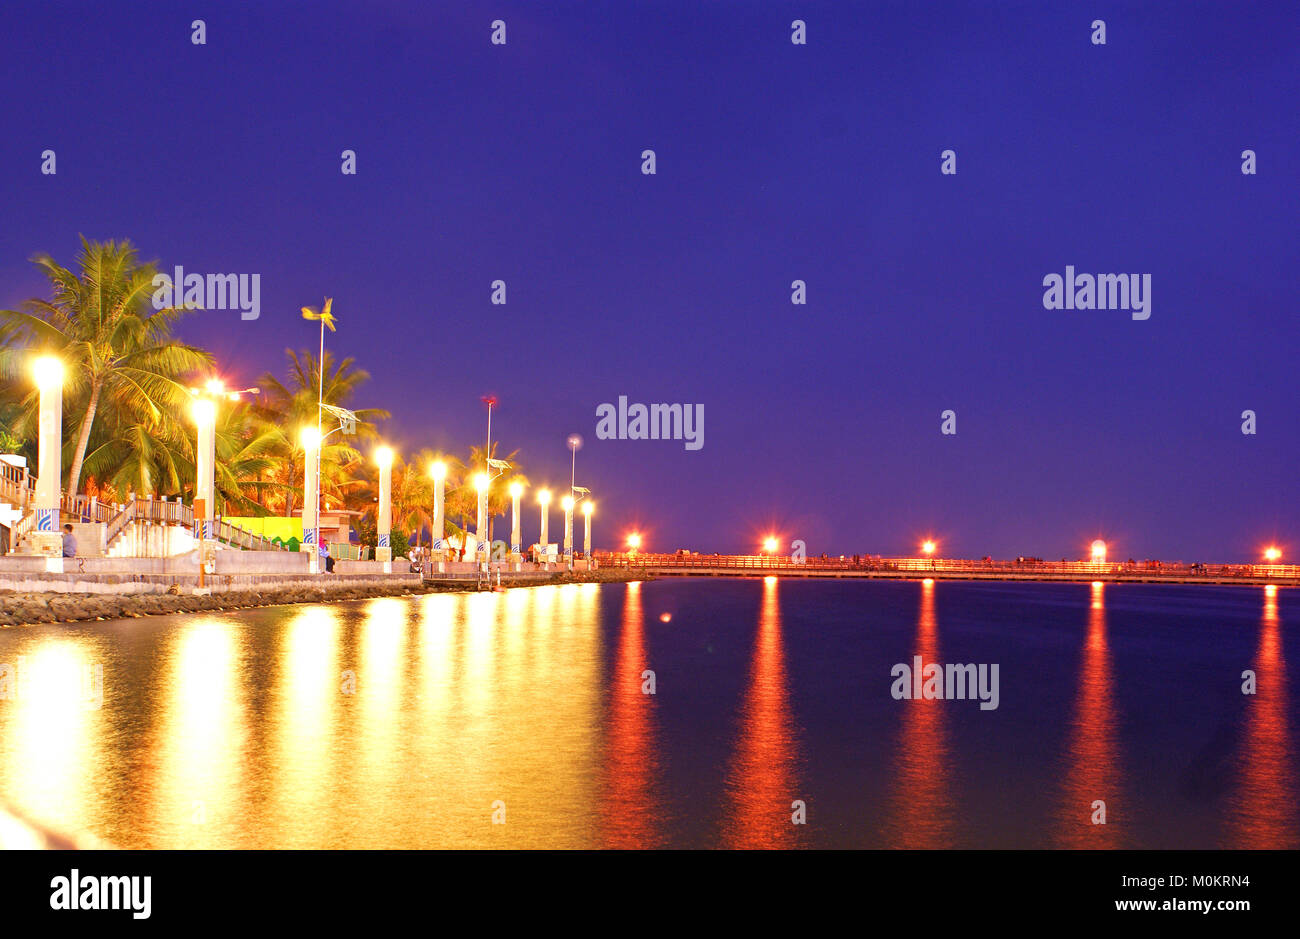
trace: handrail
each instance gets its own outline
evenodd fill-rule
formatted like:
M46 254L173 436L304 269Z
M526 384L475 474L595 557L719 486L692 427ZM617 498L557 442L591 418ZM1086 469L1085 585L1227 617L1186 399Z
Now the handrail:
M116 538L134 518L134 501L122 505L114 516L108 521L105 539L105 546L111 545Z
M0 488L6 489L6 495L10 495L8 490L12 490L12 497L20 501L24 488L29 496L35 489L35 478L26 467L20 467L0 460Z

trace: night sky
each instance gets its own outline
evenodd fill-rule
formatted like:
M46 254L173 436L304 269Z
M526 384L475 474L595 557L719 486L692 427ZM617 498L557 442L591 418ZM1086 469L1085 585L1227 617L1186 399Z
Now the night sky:
M500 397L493 431L536 483L568 484L567 434L582 433L577 482L594 490L596 546L613 547L635 526L653 548L751 553L768 529L806 542L809 553L909 553L928 534L951 556L1081 557L1095 536L1112 542L1112 557L1250 561L1273 538L1300 552L1300 517L1294 489L1300 433L1296 412L1300 6L1088 3L410 3L170 3L11 3L2 15L0 306L47 292L28 257L43 250L70 265L79 237L128 238L165 269L261 274L262 314L254 323L222 310L194 314L182 335L212 350L229 381L243 386L317 338L298 310L332 295L340 329L327 341L374 374L358 404L392 411L385 435L399 448L467 448L485 437L484 393ZM595 407L619 399L704 404L704 448L688 452L680 441L597 441ZM1071 264L1082 272L1151 274L1152 317L1140 323L1121 310L1044 310L1042 278ZM958 175L940 175L940 151L956 150ZM791 305L792 280L807 281L808 305ZM191 45L192 19L206 19L207 45ZM794 18L807 21L808 45L789 42ZM340 173L342 150L357 151L357 176ZM940 435L943 410L957 412L957 436ZM490 44L491 21L507 22L507 45ZM1256 150L1258 175L1242 175L1240 153ZM57 152L57 176L39 172L44 149ZM507 281L507 305L491 305L490 284ZM1241 434L1244 409L1258 412L1258 434ZM1093 19L1106 20L1106 46L1090 42ZM640 172L645 148L657 151L657 175ZM525 539L536 538L536 510L525 514Z

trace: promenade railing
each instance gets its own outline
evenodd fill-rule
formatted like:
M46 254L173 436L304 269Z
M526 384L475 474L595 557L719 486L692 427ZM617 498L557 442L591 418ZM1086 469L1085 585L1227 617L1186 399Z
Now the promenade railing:
M799 560L788 557L728 555L631 553L627 552L594 552L602 566L626 569L729 570L789 572L810 571L840 572L1008 574L1075 577L1092 576L1145 575L1213 579L1274 577L1291 579L1300 578L1300 564L1213 564L1148 560L1136 561L1049 561L1033 558L1007 560L969 559L860 557L856 559L809 557Z

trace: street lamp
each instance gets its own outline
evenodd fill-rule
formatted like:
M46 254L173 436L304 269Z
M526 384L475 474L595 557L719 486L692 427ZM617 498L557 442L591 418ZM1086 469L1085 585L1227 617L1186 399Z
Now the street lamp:
M1271 563L1275 563L1281 559L1281 550L1275 546L1269 546L1264 552L1264 558Z
M63 569L62 541L58 523L61 505L61 472L62 392L64 369L62 361L55 356L41 356L33 361L33 375L39 391L38 470L35 498L36 528L32 541L37 554L45 556L47 572L61 573Z
M323 387L325 366L324 359L324 333L327 328L332 332L336 332L336 319L332 313L332 298L326 297L322 308L318 313L314 308L301 307L303 319L320 322L320 351L317 363L318 379L318 403L316 433L314 451L316 465L312 478L311 498L312 504L313 539L309 569L311 573L319 573L319 560L315 542L316 528L320 507L321 495L319 486L320 476L323 433ZM308 497L306 488L304 490L304 505ZM306 532L304 523L304 536Z
M583 443L583 438L577 433L569 435L566 442L571 452L571 482L570 493L573 494L575 489L576 457L576 451L582 447Z
M215 425L217 416L216 405L219 400L238 401L243 394L260 394L259 388L227 389L221 377L213 376L201 387L190 387L188 391L192 397L191 414L197 427L196 456L196 476L194 496L195 535L200 544L200 554L204 553L204 542L213 537L212 523L215 518ZM208 559L215 564L215 555ZM205 563L201 556L200 565Z
M778 550L779 543L776 537L772 536L767 536L764 541L763 546L764 551L770 554L774 554Z
M392 449L386 446L381 446L374 452L374 458L379 470L379 501L377 515L377 538L376 559L384 563L384 573L391 573L392 550L391 545L391 469L394 455Z
M1094 562L1101 563L1105 563L1107 556L1107 545L1104 540L1098 539L1092 542L1090 548L1091 557Z
M933 556L936 550L937 545L933 540L927 539L921 544L921 552L928 556Z
M630 533L626 539L626 544L629 550L629 553L635 554L640 547L642 542L641 534L637 533Z

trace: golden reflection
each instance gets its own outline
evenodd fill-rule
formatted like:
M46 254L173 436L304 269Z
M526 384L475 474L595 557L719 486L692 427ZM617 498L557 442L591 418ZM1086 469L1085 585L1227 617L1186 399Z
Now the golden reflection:
M738 743L727 778L726 791L729 805L723 828L724 843L731 848L777 848L795 845L799 828L792 822L794 800L805 798L796 790L797 747L790 709L785 668L777 577L766 577L763 584L759 621L749 679L742 708Z
M393 598L370 599L364 606L364 617L359 626L355 692L347 701L338 762L351 764L339 773L340 796L367 824L350 837L350 846L382 848L405 821L410 808L402 804L398 789L400 782L418 769L412 762L409 744L412 734L409 723L412 693L407 684L409 660L407 649L408 615L415 610L411 601Z
M464 614L456 645L447 650L458 662L446 671L456 677L451 709L441 726L421 726L420 731L446 741L439 760L420 769L431 780L422 839L411 838L412 846L479 847L596 847L599 832L595 813L600 723L600 632L595 603L581 602L577 592L541 586L534 607L535 629L508 628L506 620L519 609L501 593L458 596ZM505 824L493 824L494 805L504 806Z
M1241 749L1237 759L1239 775L1229 801L1227 847L1245 849L1293 849L1300 846L1297 836L1297 787L1287 714L1287 681L1276 587L1269 584L1265 589L1259 639L1254 662L1251 667L1255 671L1256 691L1254 695L1244 695L1246 714Z
M5 731L0 736L0 792L33 819L51 825L80 829L89 827L99 813L98 788L101 781L99 748L103 746L105 731L103 664L91 661L90 650L72 639L50 638L19 646L20 653L0 666L0 682L4 682L4 699L0 701L0 717Z
M98 648L95 640L42 637L9 643L1 680L15 684L15 695L0 702L0 794L33 818L70 830L87 830L124 847L308 848L597 847L601 842L603 656L599 590L570 586L267 609L229 617L181 617L154 632L123 630L111 638L136 665L100 713L74 694L56 694L48 673L74 680ZM493 803L504 804L506 824L493 825Z
M356 695L351 683L359 683L354 662L341 667L339 607L321 605L302 607L277 632L280 638L279 659L271 665L271 696L266 713L269 763L263 770L266 782L273 790L266 815L267 830L255 833L259 847L307 848L333 844L332 817L339 802L333 795L343 770L335 761L345 759L338 738L338 721L342 698Z
M894 779L893 806L893 846L901 848L947 848L953 845L956 830L955 807L950 778L952 760L948 738L944 700L920 698L901 701L903 712ZM941 663L935 608L935 583L931 578L922 581L913 660L919 656L923 667Z
M1103 583L1094 581L1090 587L1090 607L1079 678L1055 838L1060 846L1075 849L1120 847L1123 823L1122 774L1118 749L1118 714L1114 699L1114 678L1108 642ZM1097 823L1104 813L1105 824Z
M452 704L451 692L455 681L454 671L456 632L459 600L452 594L427 594L419 602L419 663L420 723L425 726L437 726L446 720ZM436 747L441 743L435 735L419 734L420 738L428 745Z
M656 697L643 692L643 672L649 667L646 654L640 582L627 583L622 620L622 630L610 684L607 747L602 805L605 846L616 848L645 848L662 844L662 813L655 789L658 768L655 713Z
M150 734L157 747L156 770L148 778L152 799L150 840L154 845L183 848L205 848L249 844L244 818L249 808L228 794L242 791L248 733L246 690L241 681L237 628L229 621L202 618L175 631L169 638L163 676L157 688L166 697L157 727Z

